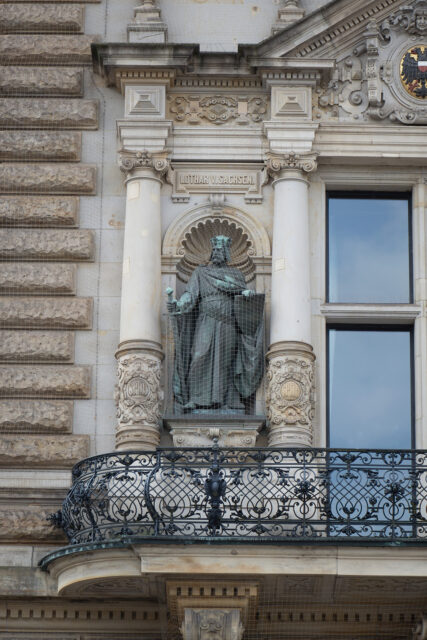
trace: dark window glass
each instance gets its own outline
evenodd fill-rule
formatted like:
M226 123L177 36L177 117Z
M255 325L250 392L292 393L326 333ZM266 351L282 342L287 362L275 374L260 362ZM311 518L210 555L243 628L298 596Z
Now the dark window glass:
M329 194L328 202L328 302L351 303L411 303L410 235L409 195L383 195L352 197L342 194Z
M329 333L329 434L330 446L334 448L412 448L412 380L411 367L412 335L410 330L405 328L396 330L346 330L330 328Z

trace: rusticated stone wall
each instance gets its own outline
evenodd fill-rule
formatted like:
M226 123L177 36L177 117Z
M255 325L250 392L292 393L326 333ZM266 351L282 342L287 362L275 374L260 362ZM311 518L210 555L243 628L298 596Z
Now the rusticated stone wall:
M66 470L89 453L89 436L73 433L73 404L75 399L91 398L91 368L75 361L75 332L92 329L92 298L78 296L78 263L94 261L95 249L93 231L79 227L79 195L96 195L96 166L81 162L85 131L98 129L98 101L84 96L84 73L91 63L91 43L97 38L84 34L86 4L100 0L82 0L78 2L3 0L0 4L0 310L0 466L7 475L9 469L22 469L25 474L42 470ZM54 485L40 498L36 490L20 488L7 492L0 483L0 540L43 542L62 542L61 534L46 522L47 514L55 510L65 489Z

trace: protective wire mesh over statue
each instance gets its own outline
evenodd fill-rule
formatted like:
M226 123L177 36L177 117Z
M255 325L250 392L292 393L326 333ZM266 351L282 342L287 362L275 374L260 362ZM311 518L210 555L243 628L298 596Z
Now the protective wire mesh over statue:
M239 269L229 266L231 238L220 235L210 239L212 249L209 263L195 268L188 283L186 291L179 300L173 299L172 290L167 289L168 297L167 307L173 326L175 349L173 379L174 409L175 413L205 413L243 414L248 412L248 406L263 376L264 354L264 296L246 288L245 277Z

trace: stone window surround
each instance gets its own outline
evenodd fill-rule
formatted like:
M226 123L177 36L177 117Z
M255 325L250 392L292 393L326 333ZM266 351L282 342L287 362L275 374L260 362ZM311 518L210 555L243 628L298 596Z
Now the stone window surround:
M425 256L423 247L424 225L425 178L426 174L422 169L401 168L383 168L376 166L355 168L350 167L320 167L317 174L311 179L310 200L312 261L311 268L311 281L313 344L317 359L316 376L317 395L314 428L315 439L314 446L326 446L327 430L327 387L326 382L327 360L326 338L327 324L357 324L405 324L414 326L415 448L425 448L427 444L427 396L425 390L427 386L427 367L425 361L425 341L427 336L426 295L423 290L426 271ZM413 278L414 302L402 304L376 304L326 303L326 192L331 190L348 191L412 191Z

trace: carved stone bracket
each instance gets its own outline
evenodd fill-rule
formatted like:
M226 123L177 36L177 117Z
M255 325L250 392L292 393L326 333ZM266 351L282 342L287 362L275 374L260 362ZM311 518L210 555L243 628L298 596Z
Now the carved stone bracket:
M140 352L118 354L118 383L116 387L116 399L118 424L116 435L116 449L121 450L138 449L153 450L159 443L159 423L162 397L160 384L161 368L160 357L154 352Z
M243 626L240 619L241 613L239 609L194 609L186 608L184 620L181 630L184 640L241 640L243 633Z
M163 179L167 174L170 167L170 161L167 152L159 154L153 154L148 151L130 152L132 151L123 150L119 152L119 166L122 172L129 176L134 170L143 169L151 170L158 178Z
M268 154L266 160L266 168L269 175L275 180L282 176L283 172L290 171L297 171L305 173L309 173L315 171L317 168L317 153L305 154L298 154L294 152L292 152L281 155Z
M314 362L315 358L311 346L304 343L290 342L273 345L267 355L268 362L267 379L267 408L269 424L269 446L311 446L313 437L312 426L315 405L314 396Z
M420 621L414 629L413 628L412 635L412 640L427 640L427 614L423 614L423 615Z

